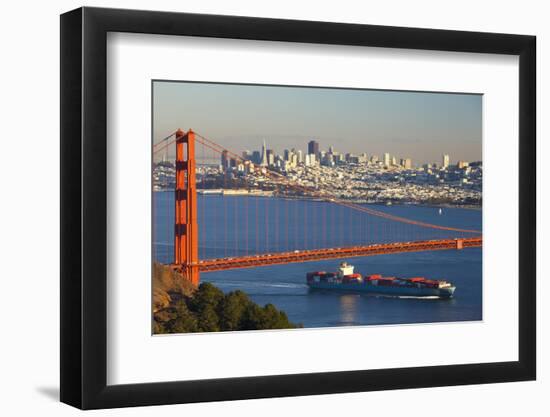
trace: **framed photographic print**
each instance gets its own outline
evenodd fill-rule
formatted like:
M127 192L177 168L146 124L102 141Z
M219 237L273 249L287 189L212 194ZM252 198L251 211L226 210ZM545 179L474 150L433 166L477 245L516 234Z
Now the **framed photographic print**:
M529 36L226 16L92 8L82 8L61 15L61 222L61 401L85 409L531 380L536 376L535 327L535 37Z

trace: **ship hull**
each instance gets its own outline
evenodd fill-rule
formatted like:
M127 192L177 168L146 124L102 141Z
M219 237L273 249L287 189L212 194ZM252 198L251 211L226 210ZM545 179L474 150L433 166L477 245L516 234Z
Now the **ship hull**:
M360 283L361 284L349 283L351 284L319 282L314 282L306 284L313 290L321 290L358 293L366 293L380 295L399 296L428 297L451 298L455 292L455 287L437 288L423 288L398 286L378 286Z

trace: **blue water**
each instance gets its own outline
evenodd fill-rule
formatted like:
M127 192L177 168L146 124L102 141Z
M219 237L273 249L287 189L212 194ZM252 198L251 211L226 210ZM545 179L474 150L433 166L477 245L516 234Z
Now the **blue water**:
M239 289L248 293L255 302L262 304L271 303L287 313L290 320L308 327L439 322L477 320L482 320L482 248L472 248L459 251L444 251L409 253L345 259L355 266L355 271L364 275L378 273L385 275L406 277L419 276L453 281L457 288L454 298L449 300L388 297L365 295L310 292L305 284L305 272L319 270L334 271L341 260L334 260L205 273L201 273L201 281L211 282L226 292ZM202 259L325 247L337 247L361 244L468 236L472 234L435 230L400 223L368 215L330 203L272 198L235 196L198 195L199 255ZM380 206L369 205L368 207L395 215L426 222L465 229L481 230L481 210L444 208L442 215L438 215L438 208L408 205ZM173 192L155 192L154 197L154 257L158 262L168 263L173 259Z

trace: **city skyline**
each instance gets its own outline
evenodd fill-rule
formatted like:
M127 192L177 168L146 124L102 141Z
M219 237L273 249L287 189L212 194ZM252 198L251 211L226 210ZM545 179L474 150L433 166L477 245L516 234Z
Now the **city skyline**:
M411 158L414 164L441 163L442 154L451 154L451 163L481 160L482 143L481 138L481 95L316 88L155 81L153 92L153 137L155 144L176 127L191 128L239 153L260 149L265 140L268 148L278 154L293 148L308 154L308 142L313 140L319 143L319 150L327 150L331 147L342 153L375 155L382 159L385 153L401 158Z
M355 159L359 159L358 163L366 162L371 163L379 163L387 167L396 166L403 166L410 169L416 167L428 166L446 168L452 165L458 165L481 162L481 159L477 160L454 159L448 153L439 155L439 160L419 162L402 155L397 155L385 152L380 155L363 153L355 154L338 149L334 146L330 146L326 149L320 148L319 143L314 140L309 141L305 147L307 151L303 151L300 147L285 148L281 152L277 152L272 148L267 145L266 140L263 140L260 150L256 149L244 149L239 156L242 160L237 162L243 162L247 160L261 166L274 166L277 159L288 161L288 153L298 155L298 163L305 163L306 166L318 164L323 165L323 157L328 154L335 156L340 156L343 160L347 160L349 156ZM222 152L221 158L223 163L224 156L229 160L238 158L228 156L226 152ZM310 163L306 162L311 155L315 155L315 159ZM200 160L201 156L196 159Z

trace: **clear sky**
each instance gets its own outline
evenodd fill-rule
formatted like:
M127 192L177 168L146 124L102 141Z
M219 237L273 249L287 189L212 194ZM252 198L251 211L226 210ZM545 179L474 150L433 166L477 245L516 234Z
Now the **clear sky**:
M155 143L178 128L191 129L235 152L260 150L264 138L268 146L280 155L286 147L307 150L307 142L312 139L319 142L321 151L334 145L335 151L374 154L380 157L386 151L399 158L412 158L414 164L433 162L441 163L441 154L450 154L451 162L482 160L482 96L480 95L296 87L155 81L153 85L153 139Z

